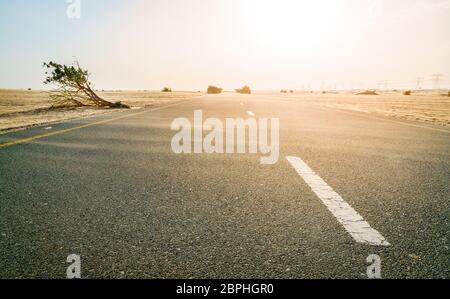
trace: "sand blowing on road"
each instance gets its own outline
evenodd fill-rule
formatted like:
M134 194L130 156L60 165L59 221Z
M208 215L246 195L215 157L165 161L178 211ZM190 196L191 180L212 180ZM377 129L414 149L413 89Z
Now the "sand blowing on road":
M357 285L384 295L382 279L449 279L450 163L450 0L44 0L0 1L0 289L4 289L3 279L68 279L77 288L88 279L120 279L105 284L100 293L135 290L137 279L147 294L211 297L303 295L305 289L342 291L345 295Z

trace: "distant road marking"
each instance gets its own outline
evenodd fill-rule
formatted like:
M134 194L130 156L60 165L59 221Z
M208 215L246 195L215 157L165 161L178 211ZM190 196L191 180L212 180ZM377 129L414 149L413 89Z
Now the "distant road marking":
M158 111L183 104L188 101L183 101L177 103L165 106L152 109L139 112L110 119L99 121L76 127L66 129L47 133L34 136L22 139L15 140L1 144L0 145L0 149L20 144L28 143L35 140L62 134L67 133L73 131L82 129L110 122L127 118L139 115L150 112Z
M255 115L253 112L249 111L247 111L248 115L254 117Z
M288 161L314 192L343 226L352 237L359 243L367 244L377 246L391 246L380 233L374 229L336 192L300 158L296 157L287 157Z

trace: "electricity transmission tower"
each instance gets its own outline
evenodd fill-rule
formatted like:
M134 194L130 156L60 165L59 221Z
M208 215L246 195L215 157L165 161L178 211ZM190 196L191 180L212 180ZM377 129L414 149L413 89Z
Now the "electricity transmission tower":
M384 86L385 91L388 91L389 89L389 85L390 81L388 80L384 80L376 82L378 83L378 90L381 90L381 87Z
M416 90L422 90L421 84L423 79L422 77L419 77L415 80L417 80Z
M432 77L433 77L434 85L434 89L438 91L440 90L440 82L443 76L443 74L433 74Z
M382 85L382 81L377 81L377 90L381 90Z

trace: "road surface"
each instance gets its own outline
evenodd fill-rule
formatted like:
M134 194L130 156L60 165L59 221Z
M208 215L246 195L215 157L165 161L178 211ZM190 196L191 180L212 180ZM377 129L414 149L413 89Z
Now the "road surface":
M77 254L81 256L83 278L366 278L367 256L374 254L381 258L382 278L450 278L449 248L450 206L450 131L443 127L435 127L362 114L324 108L275 96L225 94L218 96L206 96L166 107L106 115L0 135L0 184L0 278L65 278L68 254ZM202 110L205 117L280 118L280 159L276 165L260 165L260 155L246 154L173 154L170 142L175 133L170 128L172 121L179 117L192 118L194 110ZM361 216L364 230L371 229L386 241L380 245L358 242L343 218L349 216ZM328 205L331 197L342 201L336 210ZM330 199L323 195L323 184L329 187ZM296 168L293 161L304 162Z

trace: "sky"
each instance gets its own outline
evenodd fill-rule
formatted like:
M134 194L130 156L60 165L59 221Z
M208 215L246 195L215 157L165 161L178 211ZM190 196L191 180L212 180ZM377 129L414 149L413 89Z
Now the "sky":
M177 90L204 90L210 83L229 90L249 84L253 89L320 89L378 88L380 80L389 80L387 88L414 89L420 76L420 88L433 88L432 74L442 74L440 88L450 88L450 0L197 0L0 0L0 88L43 88L44 73L42 62L51 60L69 65L76 57L82 66L90 71L96 88L111 90L155 90L167 86ZM81 1L79 19L73 4L77 1Z

